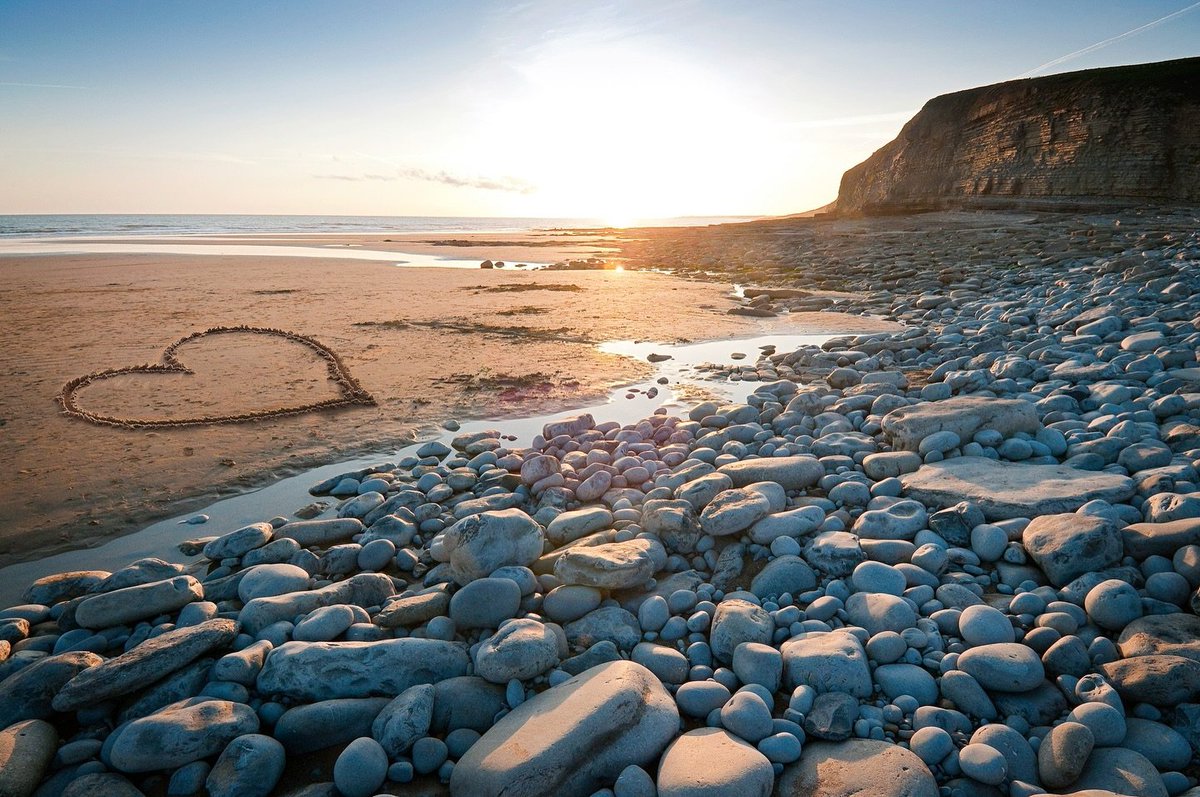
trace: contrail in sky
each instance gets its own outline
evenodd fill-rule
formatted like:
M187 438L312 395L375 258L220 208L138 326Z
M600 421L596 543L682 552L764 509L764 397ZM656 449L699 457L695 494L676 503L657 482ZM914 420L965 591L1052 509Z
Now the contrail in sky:
M1158 26L1174 18L1200 7L1200 1L1133 29L1054 59L1017 76L1019 78L1029 77L1043 70L1060 64L1100 49L1116 42Z

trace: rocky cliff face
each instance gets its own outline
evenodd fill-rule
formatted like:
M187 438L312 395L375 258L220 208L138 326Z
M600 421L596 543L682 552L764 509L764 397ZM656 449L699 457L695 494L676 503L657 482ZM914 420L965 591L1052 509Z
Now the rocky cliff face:
M1168 62L1092 70L1014 81L943 95L929 101L892 141L843 175L836 207L838 215L874 215L963 206L1030 205L1059 202L1093 204L1129 199L1200 203L1200 57Z

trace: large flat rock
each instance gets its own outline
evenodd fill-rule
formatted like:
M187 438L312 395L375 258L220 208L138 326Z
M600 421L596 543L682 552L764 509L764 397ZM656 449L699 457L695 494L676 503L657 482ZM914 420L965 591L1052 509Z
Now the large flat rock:
M964 500L976 503L989 521L1073 512L1089 501L1099 499L1117 503L1127 499L1134 493L1134 483L1127 477L1101 472L1085 471L1061 465L1033 465L998 461L983 457L959 457L938 463L922 466L919 470L901 477L904 495L919 501L928 507L945 508Z
M447 641L409 637L371 642L288 642L269 653L257 680L258 692L268 695L288 697L298 701L314 702L339 698L359 698L397 695L414 685L431 683L468 674L470 661L465 645Z
M963 396L940 401L922 403L893 410L882 419L882 428L896 449L917 451L921 441L937 431L953 431L965 444L980 430L991 429L1008 436L1018 432L1036 433L1041 426L1034 404L1022 400L971 396Z
M800 760L796 764L786 767L773 790L776 797L934 797L939 793L937 783L924 762L910 751L888 742L869 740L849 740L838 743L818 741L805 744Z
M630 661L614 661L591 669L520 704L485 733L456 764L450 782L450 793L456 797L481 797L507 795L553 795L585 797L612 783L627 765L651 765L679 730L679 717L675 702L651 671Z

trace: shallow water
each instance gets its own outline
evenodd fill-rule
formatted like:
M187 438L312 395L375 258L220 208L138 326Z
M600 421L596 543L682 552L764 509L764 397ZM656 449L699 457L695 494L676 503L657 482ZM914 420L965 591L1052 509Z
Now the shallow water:
M683 344L666 344L643 341L611 341L599 345L600 351L644 360L651 353L668 354L672 359L655 364L655 372L644 381L614 390L605 402L526 418L487 419L462 423L460 431L431 434L399 449L389 449L307 470L264 487L226 498L198 511L162 520L134 533L110 541L93 548L71 551L0 569L0 607L17 604L27 584L42 576L73 570L96 569L115 570L139 558L150 556L181 563L204 561L182 555L175 546L188 539L221 534L253 522L264 521L278 515L294 518L293 512L318 499L331 502L321 517L335 517L336 498L310 496L307 489L314 484L342 472L397 460L420 444L437 438L448 445L454 436L495 428L516 439L506 441L510 447L528 447L546 423L590 412L598 422L615 421L628 425L651 415L659 406L674 414L688 409L677 392L681 388L698 388L732 402L742 401L761 383L707 380L693 368L704 363L755 363L762 346L776 345L778 351L790 351L802 345L817 345L846 333L777 335ZM189 525L183 522L200 513L210 517L205 524ZM746 353L745 360L732 360L732 353ZM655 398L645 395L653 387L659 391ZM670 383L657 385L657 379L666 376Z
M438 257L424 254L365 249L360 247L336 244L315 246L260 245L248 244L186 244L128 241L78 241L67 239L45 239L41 240L0 240L0 255L161 254L221 256L271 256L351 259L390 262L399 267L423 267L479 269L481 260ZM547 263L523 263L524 268L544 268ZM506 271L516 266L506 266Z

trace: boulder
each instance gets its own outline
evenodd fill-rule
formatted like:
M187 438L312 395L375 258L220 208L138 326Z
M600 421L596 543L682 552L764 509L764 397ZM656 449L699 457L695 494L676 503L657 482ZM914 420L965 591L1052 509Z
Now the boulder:
M584 796L611 785L626 767L651 765L678 732L679 717L675 702L650 670L632 662L616 661L593 668L523 702L488 730L457 762L449 784L453 797L482 797L510 794Z
M884 416L881 424L883 431L896 449L916 452L921 441L937 432L947 431L956 434L960 440L968 441L981 429L994 430L1007 437L1019 432L1036 433L1041 427L1035 406L1027 401L971 396L962 396L941 401L920 403L896 409Z
M1102 570L1119 562L1123 552L1121 534L1112 521L1101 517L1071 513L1036 516L1023 531L1022 541L1027 552L1055 586L1061 587L1082 575Z
M184 667L210 651L229 646L237 636L237 624L230 620L217 618L192 626L173 630L147 640L122 655L81 671L64 686L52 700L54 711L68 712L139 691Z
M904 494L930 507L946 508L965 500L977 505L989 521L1072 512L1090 501L1098 499L1116 503L1126 500L1135 493L1133 481L1127 477L1104 472L1079 470L1065 465L1037 465L993 460L987 457L965 456L922 466L918 471L900 477Z
M117 727L105 741L101 757L112 768L125 773L137 773L170 770L218 754L236 737L258 732L260 719L248 705L205 697L197 697L175 703L149 716L127 722Z
M448 562L455 581L461 585L489 575L500 567L512 565L529 566L543 554L543 534L541 526L520 509L510 508L494 511L487 511L465 517L436 536L430 545L430 550L437 561Z
M657 797L719 797L723 795L737 795L741 797L769 797L774 783L774 774L771 762L755 748L724 730L716 728L701 728L681 735L668 746L659 764L657 783Z
M795 490L806 489L816 484L825 474L824 467L815 457L790 456L788 457L769 457L745 459L721 466L717 472L727 475L736 487L743 487L757 482L768 481L778 483L787 490Z
M811 687L818 692L842 692L861 698L870 697L874 689L865 651L856 636L843 631L804 633L791 638L782 645L785 681L790 689L803 685Z
M805 745L799 762L784 769L773 792L776 797L907 797L936 797L939 793L937 783L926 765L913 753L889 742L856 739L839 742L811 742Z
M285 696L295 700L311 702L340 698L383 696L394 696L417 684L434 683L444 679L467 674L470 668L469 657L464 645L435 639L402 638L370 642L289 642L271 651L257 679L258 691L264 695Z

